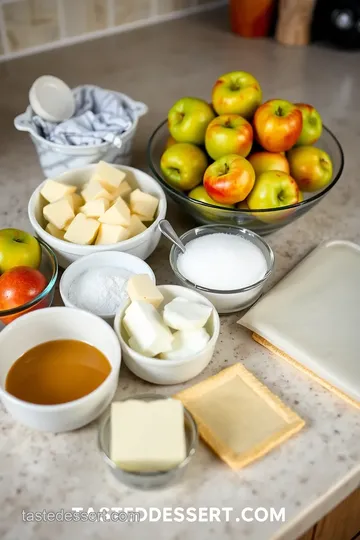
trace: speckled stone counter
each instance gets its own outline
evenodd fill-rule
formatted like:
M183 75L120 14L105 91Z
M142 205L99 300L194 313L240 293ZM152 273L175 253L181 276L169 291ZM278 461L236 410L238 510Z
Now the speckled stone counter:
M97 423L72 433L55 435L34 432L16 423L0 408L0 537L4 540L56 540L125 538L130 540L148 537L160 540L179 540L186 538L266 540L271 538L293 540L356 488L360 481L360 413L281 360L273 357L252 341L248 332L236 324L240 314L221 317L221 334L212 364L192 384L236 362L241 362L287 404L306 420L306 427L300 433L256 463L238 472L231 471L202 443L181 484L163 491L144 493L117 486L108 475L97 449ZM277 281L320 241L332 238L343 238L360 242L359 109L360 55L315 46L306 48L284 48L268 40L242 40L228 32L225 13L220 11L173 22L0 65L0 227L10 226L29 229L26 206L30 195L42 178L35 151L28 137L15 131L12 119L26 108L28 87L37 76L50 72L64 79L71 85L90 83L123 91L148 104L150 112L141 122L135 145L133 165L146 168L145 148L150 132L159 123L174 100L184 95L208 96L212 83L220 73L236 69L250 70L260 79L266 97L283 97L291 100L310 102L320 109L327 125L336 133L344 148L346 165L342 178L322 203L304 217L268 238L277 256L273 282ZM26 511L113 507L209 507L234 507L230 521L215 522L92 523L23 523L21 512ZM140 381L122 366L117 396L151 391L169 395L182 387L157 387ZM244 507L286 508L285 523L236 520ZM164 240L149 261L160 283L172 283L173 278L168 262L169 246ZM194 223L171 204L167 216L180 231L191 227Z

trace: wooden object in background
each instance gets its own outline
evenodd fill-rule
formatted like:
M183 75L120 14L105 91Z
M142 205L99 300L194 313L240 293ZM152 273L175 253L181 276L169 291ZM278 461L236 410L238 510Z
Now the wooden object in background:
M280 0L279 3L278 18L276 28L276 40L285 45L307 45L310 40L310 31L313 12L315 4L315 0Z
M360 489L357 489L314 526L297 540L351 540L360 533Z
M230 0L230 18L232 31L244 37L260 37L267 36L269 32L272 20L272 16L274 11L275 0Z

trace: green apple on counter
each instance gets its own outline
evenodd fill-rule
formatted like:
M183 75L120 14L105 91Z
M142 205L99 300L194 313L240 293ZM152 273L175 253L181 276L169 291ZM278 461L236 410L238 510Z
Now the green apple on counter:
M255 173L251 164L244 157L233 154L223 157L217 160L206 169L203 180L205 188L210 197L218 202L228 204L235 204L245 199L251 191L254 185L255 179Z
M41 260L41 248L38 240L28 233L17 229L10 228L6 229L0 230L0 273L3 273L15 267L24 266L36 269L39 267Z
M200 148L192 144L186 143L178 143L169 147L163 154L160 161L160 166L163 174L167 182L175 188L183 191L187 191L191 190L202 182L204 173L208 165L207 156Z
M205 133L208 125L215 116L213 109L205 100L192 97L185 97L178 100L169 111L168 116L168 126L171 136L178 142L202 145L205 140Z
M192 190L188 193L189 198L215 206L229 208L234 208L234 204L227 204L218 202L211 198L207 192L204 186L198 186Z
M236 154L245 157L250 153L253 140L253 130L251 124L241 116L236 114L229 114L216 117L208 125L205 136L205 144L206 150L210 157L215 160L230 154Z
M295 148L294 148L288 152L288 159L290 167L290 172L302 191L309 192L317 191L327 186L331 180L333 171L332 162L329 155L324 151L318 148L311 146L300 146Z
M322 133L322 121L321 117L319 113L312 105L301 103L296 103L295 106L301 111L303 120L303 125L301 133L296 143L296 146L313 145L320 137Z
M215 110L218 115L229 114L237 114L247 119L251 119L262 101L262 91L259 82L249 73L242 71L233 71L225 74L219 77L214 86L212 92L212 103Z

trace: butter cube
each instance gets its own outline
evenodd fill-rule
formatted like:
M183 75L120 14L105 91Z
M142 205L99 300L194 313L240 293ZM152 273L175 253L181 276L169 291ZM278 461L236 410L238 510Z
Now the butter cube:
M57 227L50 223L48 223L45 229L46 232L57 238L62 240L64 237L64 231L61 230L57 228Z
M103 161L100 161L97 165L92 176L90 181L93 182L94 180L100 183L107 191L112 192L119 188L120 184L124 180L126 176L125 172L118 169Z
M76 186L61 183L51 179L48 179L41 190L41 194L50 204L60 199L65 197L65 196L73 193L77 190Z
M96 237L100 225L98 221L94 219L88 218L83 214L79 212L73 220L70 225L64 236L64 239L70 242L77 244L85 245L89 245L93 243Z
M59 200L54 202L47 205L43 208L43 214L45 219L50 223L56 227L61 230L68 226L75 216L72 205L67 198L63 198Z
M128 228L129 230L129 238L131 238L145 231L147 228L135 214L132 214L130 218L130 223Z
M153 220L151 220L146 216L144 216L139 214L133 213L131 214L135 216L142 222L147 222L145 223L153 222Z
M129 230L121 225L111 225L101 223L96 241L96 245L113 244L118 242L123 241L129 238Z
M99 218L99 222L114 225L121 225L127 228L130 224L130 212L129 208L125 202L119 197L113 205L106 211L104 215Z
M95 200L88 201L84 206L80 207L80 211L87 217L98 218L102 216L108 209L110 205L109 199L100 198Z
M97 180L93 180L87 184L84 188L81 193L82 196L86 202L97 199L104 198L112 201L112 196Z
M145 193L138 189L135 189L130 195L130 208L132 213L138 214L147 218L147 220L152 220L156 211L159 202L157 198L149 194Z
M83 198L80 194L76 193L74 193L70 196L72 197L74 212L77 213L80 211L80 207L84 205L85 202Z
M113 193L115 198L119 197L119 196L123 198L124 200L132 192L132 188L131 187L125 179Z
M158 308L164 299L162 294L147 274L138 274L130 277L127 283L127 292L129 296L132 301L140 300L152 304L156 308Z
M178 466L185 460L187 455L184 422L184 411L182 403L175 399L168 398L159 400L147 401L133 399L111 403L111 425L110 456L113 462L123 470L135 472L145 472L166 471Z
M133 301L126 310L123 320L123 324L129 336L135 338L144 356L153 357L160 353L169 351L172 347L173 336L171 332L164 323L160 315L152 304L141 301Z

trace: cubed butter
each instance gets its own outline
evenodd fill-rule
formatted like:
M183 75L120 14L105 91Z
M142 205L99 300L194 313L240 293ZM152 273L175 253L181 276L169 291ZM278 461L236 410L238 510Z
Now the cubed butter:
M129 296L132 301L140 300L152 304L156 308L158 308L164 299L162 294L147 274L135 274L128 279L127 286L127 292Z
M90 181L98 181L107 191L112 192L116 190L120 185L126 177L126 173L122 171L103 161L100 161L96 166L93 174Z
M62 198L75 192L77 188L75 186L61 183L51 179L48 179L41 190L41 194L50 204Z
M130 212L129 208L123 199L119 197L113 205L106 211L104 215L99 218L99 222L113 225L120 225L126 227L130 226Z
M131 187L126 180L124 180L116 190L111 193L114 195L114 199L120 196L121 197L124 199L128 197L133 189Z
M64 231L61 230L57 228L57 227L50 223L49 222L46 226L45 231L57 238L62 240L64 237Z
M147 218L147 220L153 220L159 202L157 198L147 193L145 193L138 189L135 189L130 195L130 208L132 213L138 214Z
M169 351L172 347L173 336L171 332L164 323L161 317L153 305L142 301L133 301L126 310L123 320L123 324L130 337L134 337L139 345L139 348L144 356L153 357L160 353Z
M75 213L77 213L80 211L80 207L84 205L85 202L83 198L80 194L77 193L73 193L71 196L72 198L74 210Z
M92 200L87 202L84 206L80 207L80 210L86 217L97 218L101 217L108 209L110 205L110 200L103 198Z
M144 223L144 222L148 224L149 227L150 222L153 222L153 220L148 220L150 219L146 216L140 215L141 214L132 213L132 215L136 216L140 221Z
M95 180L88 183L84 188L81 193L82 196L86 202L93 200L104 198L112 201L112 195L96 180Z
M61 230L65 229L70 223L74 218L75 214L72 205L66 197L59 200L44 206L43 211L44 218L50 223L56 227Z
M63 238L68 241L76 244L85 245L89 245L93 243L96 237L100 224L96 219L88 218L83 214L79 212L73 220L70 225Z
M146 402L141 400L131 399L124 401L113 402L111 406L111 426L110 457L117 466L127 471L138 472L145 472L166 471L178 466L185 460L187 455L184 422L184 411L182 402L170 398Z
M114 244L121 241L127 240L129 237L129 230L121 225L112 225L101 223L100 226L96 241L96 245Z
M178 330L193 330L201 328L205 325L211 314L212 310L210 306L197 302L189 301L188 299L177 297L164 306L163 317L166 324L168 327Z
M128 229L129 229L129 238L132 238L145 231L147 228L138 217L134 214L130 216L130 221Z

